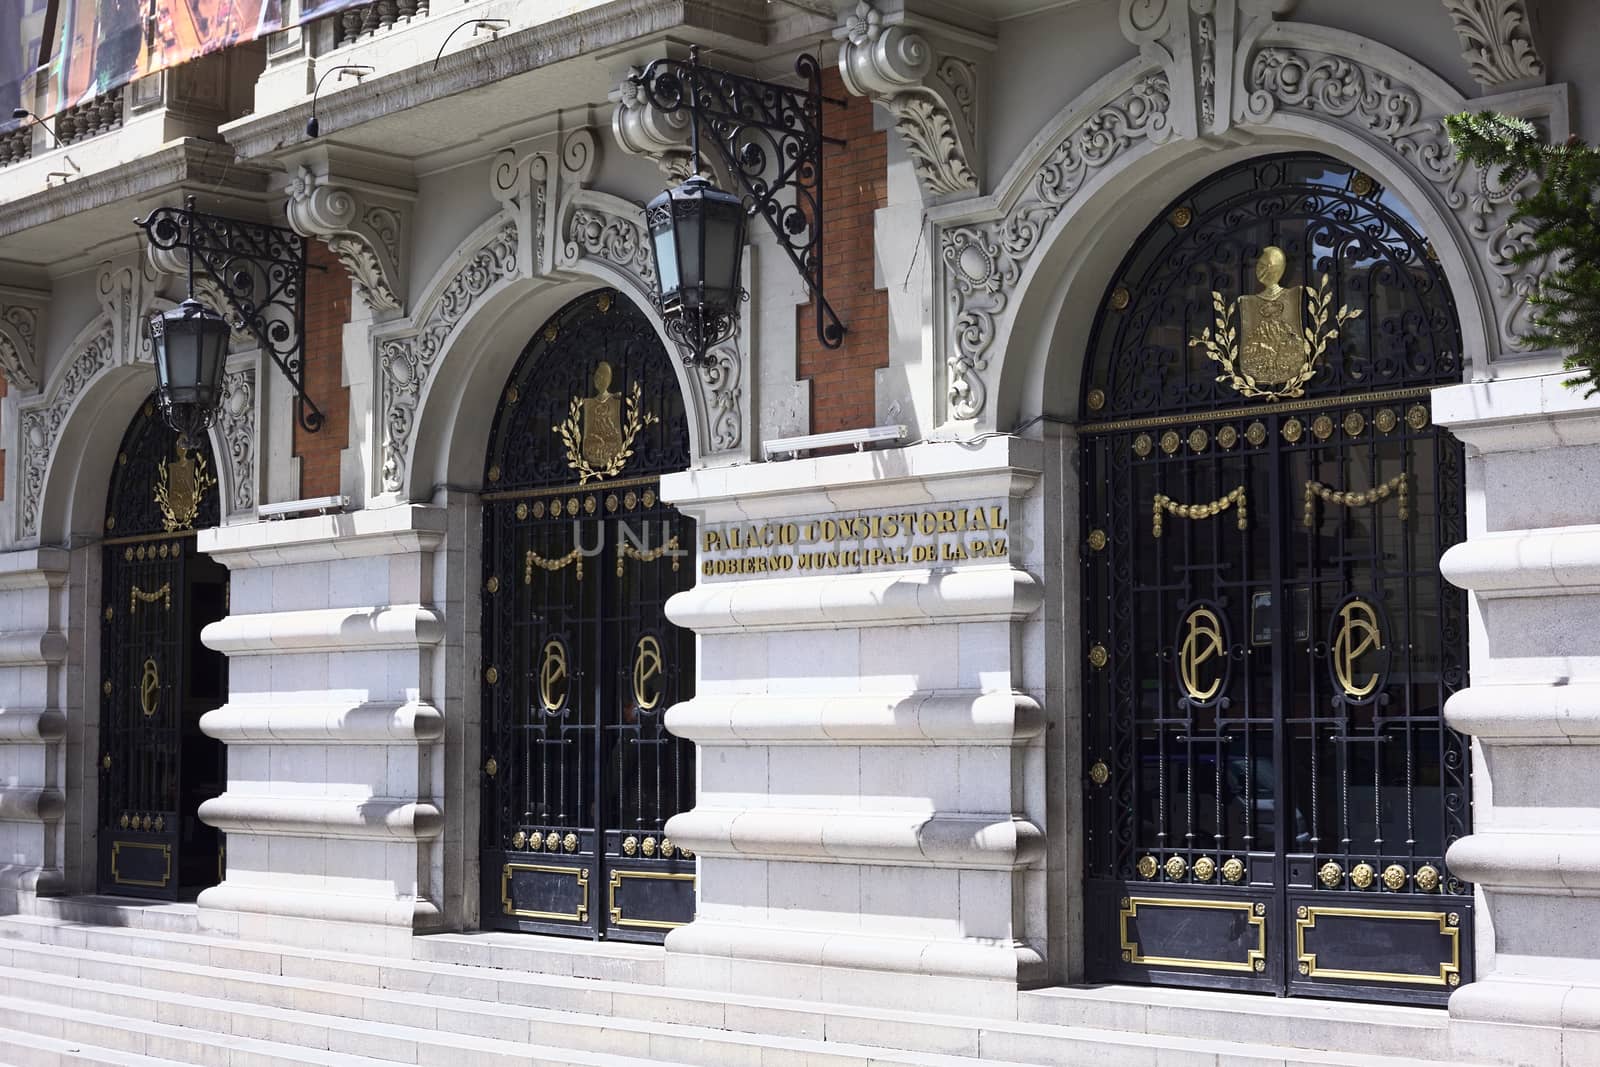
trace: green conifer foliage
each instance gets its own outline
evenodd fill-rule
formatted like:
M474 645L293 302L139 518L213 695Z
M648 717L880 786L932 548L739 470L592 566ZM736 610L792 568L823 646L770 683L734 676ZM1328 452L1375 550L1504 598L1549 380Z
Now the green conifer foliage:
M1531 296L1533 329L1523 339L1531 345L1567 351L1565 368L1578 373L1564 384L1585 389L1585 397L1600 392L1600 191L1600 151L1574 137L1561 145L1547 144L1531 121L1491 112L1450 115L1445 122L1459 157L1483 167L1503 168L1501 184L1509 187L1531 172L1539 181L1537 189L1525 195L1511 218L1527 224L1531 232L1530 242L1514 258L1522 266L1549 255L1549 267L1540 280L1538 291Z

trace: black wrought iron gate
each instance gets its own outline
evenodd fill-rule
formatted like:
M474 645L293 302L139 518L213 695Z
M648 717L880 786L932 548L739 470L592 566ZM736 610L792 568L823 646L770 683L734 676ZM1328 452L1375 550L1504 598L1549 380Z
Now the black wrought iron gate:
M665 820L693 803L693 745L669 736L662 723L666 708L692 694L695 640L664 617L666 598L693 584L693 524L659 498L659 475L688 466L688 438L681 395L666 353L645 316L610 290L586 295L563 309L535 336L509 379L497 412L485 471L482 718L482 922L487 926L632 940L655 940L694 917L694 858L664 835Z
M1444 699L1467 683L1465 598L1438 575L1439 555L1464 537L1462 447L1430 418L1429 387L1461 380L1461 345L1455 310L1441 273L1403 205L1368 176L1321 156L1259 158L1217 175L1170 206L1125 259L1098 321L1085 374L1082 446L1087 944L1091 978L1436 1003L1471 975L1471 894L1444 863L1445 848L1470 828L1468 743L1442 722Z
M163 424L152 400L145 403L122 438L107 502L101 585L99 884L102 892L173 900L220 881L223 862L221 834L198 820L198 806L225 788L224 746L200 732L199 717L226 700L226 658L202 646L201 628L226 614L227 571L195 550L195 529L218 522L216 481L208 444L187 451Z

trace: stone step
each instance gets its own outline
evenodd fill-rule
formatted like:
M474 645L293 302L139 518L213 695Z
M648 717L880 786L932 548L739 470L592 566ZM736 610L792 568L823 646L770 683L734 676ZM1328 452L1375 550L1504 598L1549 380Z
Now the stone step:
M700 993L546 975L524 975L481 967L325 955L314 959L296 951L221 941L10 923L12 964L17 974L78 976L134 984L163 1004L176 994L210 993L236 1005L252 1005L269 1012L312 1007L318 1012L377 1024L430 1018L430 1027L483 1036L503 1035L508 1024L536 1037L558 1031L584 1045L617 1048L618 1033L664 1033L681 1042L697 1041L693 1062L748 1063L756 1049L798 1053L808 1062L863 1062L853 1045L878 1062L931 1062L926 1054L1053 1064L1087 1057L1106 1064L1147 1064L1155 1060L1219 1064L1378 1064L1383 1057L1195 1039L1196 1030L1177 1036L1095 1030L1087 1027L949 1017ZM206 951L249 968L211 967ZM884 1051L884 1045L918 1051L912 1059ZM660 1051L634 1039L630 1052ZM25 932L39 939L29 946L14 939ZM167 958L147 952L154 942ZM52 935L75 945L51 945ZM1439 1064L1440 1056L1414 1057Z
M236 979L215 968L192 968L185 983L176 981L182 971L143 967L137 960L43 948L33 951L18 949L12 966L0 966L0 995L137 1020L146 1018L221 1035L252 1038L402 1063L444 1063L464 1048L483 1055L515 1056L544 1050L551 1062L592 1063L614 1062L691 1063L705 1067L739 1067L777 1057L820 1067L866 1067L870 1063L971 1067L964 1058L889 1050L879 1047L743 1033L664 1022L645 1023L513 1005L493 1005L411 994L360 996L335 983L301 982L251 975ZM106 975L121 974L121 980L101 980L61 972L75 961L80 969ZM189 993L170 987L188 985Z
M0 1027L0 1063L10 1067L116 1067L166 1067L175 1062L63 1039Z
M0 1045L6 1063L105 1063L128 1067L141 1067L148 1064L181 1064L202 1067L392 1067L391 1063L355 1055L321 1051L263 1040L208 1033L194 1028L107 1014L68 1005L0 995L0 1020L5 1020L5 1043ZM551 1067L568 1061L548 1060Z

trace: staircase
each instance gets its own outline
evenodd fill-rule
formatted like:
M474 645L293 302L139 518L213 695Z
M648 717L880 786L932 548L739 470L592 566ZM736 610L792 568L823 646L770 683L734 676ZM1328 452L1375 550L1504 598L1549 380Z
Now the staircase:
M412 959L341 954L236 941L199 933L192 908L80 904L76 912L0 918L0 1063L141 1065L172 1063L259 1067L286 1065L617 1065L631 1063L830 1067L912 1064L972 1067L976 1064L1252 1067L1305 1064L1375 1067L1402 1059L1422 1065L1517 1063L1515 1051L1496 1059L1476 1044L1471 1059L1453 1058L1447 1016L1437 1011L1181 991L1061 989L1022 994L1019 1020L967 1018L673 989L661 986L662 949L489 933L418 937Z

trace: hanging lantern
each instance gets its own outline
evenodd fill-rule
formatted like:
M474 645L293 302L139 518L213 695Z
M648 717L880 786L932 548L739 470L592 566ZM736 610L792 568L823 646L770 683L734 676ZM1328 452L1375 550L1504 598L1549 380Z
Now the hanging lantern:
M191 297L174 308L150 316L149 327L155 350L158 399L164 422L179 435L184 447L195 447L200 434L214 423L222 397L222 378L232 330L224 317Z
M693 365L707 364L709 349L733 336L740 304L747 296L740 283L746 214L740 197L723 191L698 174L673 189L665 190L644 208L656 268L657 304L668 334L682 350L685 363Z

